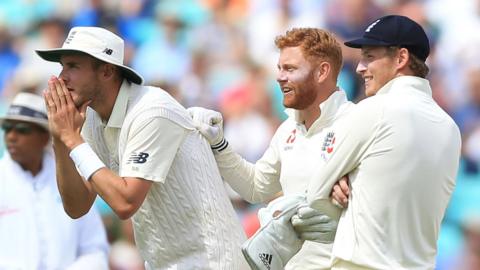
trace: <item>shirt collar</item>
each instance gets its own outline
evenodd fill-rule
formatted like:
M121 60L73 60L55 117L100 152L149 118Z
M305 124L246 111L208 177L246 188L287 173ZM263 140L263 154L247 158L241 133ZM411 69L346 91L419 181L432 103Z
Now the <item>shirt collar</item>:
M425 79L415 76L402 76L395 78L390 81L381 88L377 93L377 95L386 94L392 92L401 91L405 91L405 89L413 89L417 91L421 92L429 96L432 96L432 92L429 81Z
M107 127L116 128L121 128L126 115L127 110L127 106L129 98L129 89L131 88L131 84L126 80L124 80L121 86L117 97L110 117L107 124Z
M315 126L317 122L321 123L326 122L334 118L340 106L348 101L346 95L344 91L337 88L337 91L333 92L326 100L319 105L321 113L319 117L314 123ZM301 119L300 115L299 110L287 108L285 112L289 117L293 119L298 123L303 123L303 119Z

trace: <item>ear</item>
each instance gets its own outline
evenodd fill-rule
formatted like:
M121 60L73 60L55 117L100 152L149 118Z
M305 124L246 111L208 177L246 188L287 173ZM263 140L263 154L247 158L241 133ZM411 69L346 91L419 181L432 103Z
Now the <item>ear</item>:
M109 79L113 77L115 74L116 68L117 67L111 64L105 64L104 66L103 64L101 71L102 77L106 78L104 79Z
M400 48L398 52L397 65L398 69L400 70L405 68L408 67L409 60L410 56L410 52L405 48Z
M330 63L324 61L320 63L316 70L315 77L316 81L320 83L326 80L329 75L331 72L331 67Z

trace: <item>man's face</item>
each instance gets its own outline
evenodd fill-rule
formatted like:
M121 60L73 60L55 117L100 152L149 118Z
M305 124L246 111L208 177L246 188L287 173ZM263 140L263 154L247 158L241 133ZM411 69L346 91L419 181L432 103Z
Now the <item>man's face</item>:
M318 94L315 88L314 75L314 69L311 64L304 56L300 47L286 47L281 50L278 63L278 70L277 81L280 86L284 96L283 104L285 107L300 110L305 109L314 103Z
M4 132L4 136L6 148L13 160L25 167L26 165L28 168L28 163L43 154L43 148L47 145L49 138L49 133L38 125L28 122L21 121L5 120L1 126Z
M67 54L62 56L60 62L62 66L62 70L59 77L63 79L67 88L70 92L76 106L79 107L88 100L95 102L95 98L100 94L100 90L98 86L99 81L98 77L99 75L93 64L93 58L85 55L77 54Z
M357 66L356 72L361 75L364 80L365 86L365 94L367 97L375 95L381 87L396 77L395 58L397 57L388 55L386 47L378 47L364 46L361 50L361 59Z

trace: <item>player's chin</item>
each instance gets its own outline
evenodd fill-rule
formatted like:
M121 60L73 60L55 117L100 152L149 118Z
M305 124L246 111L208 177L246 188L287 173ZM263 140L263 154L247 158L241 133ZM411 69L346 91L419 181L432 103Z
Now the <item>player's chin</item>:
M283 103L284 107L289 108L294 108L295 110L296 104L296 103L294 99L289 97L285 97L284 95L284 98Z
M81 107L84 103L88 101L87 99L79 97L80 96L72 95L72 99L74 104L77 108Z
M375 95L377 90L372 86L374 85L367 85L365 88L365 95L366 97L370 97Z

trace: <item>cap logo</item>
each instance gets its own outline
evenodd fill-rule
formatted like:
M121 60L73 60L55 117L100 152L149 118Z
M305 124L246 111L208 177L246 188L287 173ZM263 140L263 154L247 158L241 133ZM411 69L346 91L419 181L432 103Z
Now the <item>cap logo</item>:
M64 43L67 44L68 44L72 41L74 37L77 32L75 31L71 31L70 35L68 36Z
M113 51L113 50L109 48L105 48L103 51L103 53L106 53L108 55L112 55Z
M380 19L377 20L371 24L366 28L365 32L370 32L373 27L379 22L380 22Z

